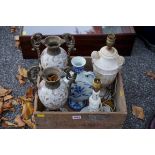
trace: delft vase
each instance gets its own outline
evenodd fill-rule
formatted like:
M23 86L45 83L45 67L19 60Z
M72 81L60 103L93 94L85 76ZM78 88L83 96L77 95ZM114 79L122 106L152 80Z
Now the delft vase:
M43 71L42 77L43 79L40 83L38 87L38 95L40 100L45 107L49 110L56 110L62 108L65 103L66 103L68 96L68 87L66 83L60 77L61 72L60 69L52 67L48 68L47 68L44 70Z
M69 107L73 109L74 110L79 111L84 107L87 105L88 100L92 93L92 84L95 77L94 73L90 71L89 72L85 71L84 72L84 67L86 63L86 62L85 58L78 56L73 58L72 58L71 62L72 66L72 71L76 74L77 74L76 78L75 83L72 84L70 89L69 102L68 100Z
M100 50L101 51L93 51L91 55L93 66L93 70L96 76L100 78L103 85L103 86L107 86L111 84L115 79L117 74L121 68L124 63L125 60L124 57L118 55L118 51L113 47L115 40L115 35L111 34L109 35L108 36L106 42L107 46L102 47Z
M64 49L60 47L65 41L66 40L59 38L61 37L55 36L50 36L46 38L42 41L43 43L46 47L43 51L40 58L42 68L45 69L48 67L57 67L61 69L63 69L67 66L68 58L67 53Z

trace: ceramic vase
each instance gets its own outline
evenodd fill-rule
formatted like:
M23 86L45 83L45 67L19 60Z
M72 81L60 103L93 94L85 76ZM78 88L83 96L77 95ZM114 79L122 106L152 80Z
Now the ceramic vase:
M84 67L86 63L86 59L83 57L78 56L73 58L72 58L71 62L72 66L72 72L77 75L76 76L75 83L72 84L70 89L69 102L68 100L69 107L73 109L74 110L79 111L88 104L88 100L92 93L92 84L95 77L94 73L90 71L88 71L88 72L84 70Z
M41 42L47 47L43 50L43 51L40 58L42 68L45 69L48 67L59 67L57 68L63 69L67 66L68 60L67 52L61 47L60 46L66 41L57 36L50 36L46 38Z
M61 73L60 69L52 67L50 67L43 70L42 78L44 79L40 82L40 83L38 87L38 95L40 100L45 107L49 110L56 110L62 108L65 103L66 103L68 96L68 89L67 85L60 77Z

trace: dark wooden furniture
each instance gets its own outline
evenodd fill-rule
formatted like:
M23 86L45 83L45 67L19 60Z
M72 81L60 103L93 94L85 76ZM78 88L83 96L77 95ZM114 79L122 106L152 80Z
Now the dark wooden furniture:
M91 52L95 50L98 50L105 45L105 41L108 33L110 33L114 32L116 35L116 41L115 46L118 50L119 54L125 56L129 56L131 53L134 41L136 35L134 30L133 27L109 27L109 30L108 27L94 26L90 30L91 26L87 31L80 30L85 28L81 27L76 27L75 26L76 30L73 34L73 30L70 32L74 35L76 44L75 46L77 50L76 52L72 53L72 55L90 56ZM33 32L34 33L35 31L27 32L24 31L27 30L23 28L23 31L24 35L21 34L19 37L15 37L20 39L16 39L22 51L23 57L23 58L28 59L32 59L37 58L37 56L36 52L32 51L31 41L30 40L32 33ZM50 29L49 34L45 33L43 32L45 31L41 31L42 34L46 37L48 35L54 35L54 33L52 30L52 27L50 27ZM33 29L37 28L36 29L36 33L37 32L41 32L39 30L45 30L42 28L40 29L37 27L33 27ZM46 47L42 46L42 50ZM56 35L62 36L59 34L55 34ZM60 29L61 29L61 27L57 27ZM45 29L47 28L45 27L44 27ZM32 30L29 28L28 28L28 29ZM79 30L76 29L80 28L79 29ZM70 30L66 31L69 32L69 31Z

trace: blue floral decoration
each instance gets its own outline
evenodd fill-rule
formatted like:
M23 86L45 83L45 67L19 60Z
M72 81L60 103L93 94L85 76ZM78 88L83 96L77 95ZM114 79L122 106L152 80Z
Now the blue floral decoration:
M86 106L86 102L88 102L88 100L91 95L93 90L92 89L92 84L93 80L95 77L94 73L92 72L88 72L84 71L80 73L77 76L75 83L74 82L71 86L71 91L69 97L68 105L73 109L78 111L79 110L80 110Z

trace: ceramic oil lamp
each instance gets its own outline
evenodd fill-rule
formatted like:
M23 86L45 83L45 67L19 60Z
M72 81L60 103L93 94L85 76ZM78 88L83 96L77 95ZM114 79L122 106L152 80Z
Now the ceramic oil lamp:
M86 63L86 59L85 58L80 56L75 56L77 57L73 57L71 61L72 67L72 72L71 74L75 76L76 74L75 82L71 85L70 89L69 102L68 100L69 107L73 109L74 110L79 111L84 107L87 105L88 100L92 93L92 84L95 77L93 72L88 72L84 70L84 67Z
M91 55L93 66L93 71L95 72L96 76L100 78L102 82L103 85L106 86L112 83L115 79L117 74L121 68L125 60L124 57L118 55L118 51L113 46L115 42L115 35L113 34L109 34L107 37L106 44L107 45L103 47L99 50L101 51L93 51Z
M61 78L61 70L57 68L51 67L50 67L43 70L42 77L43 80L40 83L38 87L38 95L40 100L45 107L49 110L56 110L62 108L65 103L66 103L68 96L68 88L66 83Z

